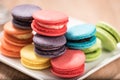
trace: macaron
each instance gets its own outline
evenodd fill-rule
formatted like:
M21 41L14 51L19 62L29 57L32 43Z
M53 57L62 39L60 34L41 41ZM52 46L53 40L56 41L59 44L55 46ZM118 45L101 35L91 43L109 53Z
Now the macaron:
M82 75L84 73L85 69L85 55L83 51L79 50L73 50L75 49L71 50L73 49L67 49L65 53L66 54L61 55L60 57L52 58L51 60L51 64L52 68L51 66L51 72L55 75L59 77L66 78L71 78Z
M32 29L39 34L46 36L60 36L66 33L67 29L66 25L67 25L68 20L68 16L63 13L56 11L54 11L50 10L52 11L46 10L38 10L40 11L36 11L33 15L34 21L32 23Z
M45 69L49 67L50 67L50 60L51 59L40 56L37 56L35 52L34 51L34 45L32 44L28 44L30 45L27 45L21 49L20 53L21 55L21 64L27 68L32 69L41 69L39 70L44 69Z
M12 21L15 26L21 29L31 29L31 23L33 19L32 15L35 11L40 10L42 9L38 6L31 4L22 4L24 5L19 5L13 8L11 11L12 17L13 15L13 20Z
M30 39L24 40L20 40L12 37L6 33L4 32L2 36L1 43L1 47L0 45L1 49L1 53L6 56L9 57L15 58L19 58L20 56L20 52L21 48L28 44L30 44L32 42L32 38Z
M76 25L70 28L69 27L66 34L65 34L67 41L66 46L70 48L77 49L84 49L88 48L92 46L96 43L96 38L95 33L96 35L96 29L95 25L89 24L82 24L80 25Z
M100 57L102 53L102 46L101 39L100 41L97 37L97 40L95 44L91 47L86 49L81 50L84 51L86 58L86 62L89 62L94 61L100 58Z
M3 39L5 38L2 38L1 41L2 46L7 50L15 52L19 52L23 46L15 45L13 45L8 42Z
M9 50L7 50L5 46L2 45L0 46L1 54L7 57L16 58L20 58L20 53L18 52L13 51Z
M22 46L18 46L12 45L8 43L3 39L5 38L1 38L1 45L0 46L1 54L5 56L15 58L19 58L20 57L20 53L18 52L21 50Z
M4 32L5 32L10 35L11 35L16 38L19 39L28 39L33 37L32 30L25 30L17 28L11 23L13 22L7 22L4 26Z
M60 36L54 37L43 36L38 34L35 34L33 38L33 41L35 46L35 50L36 54L46 57L56 57L61 55L65 52L66 48L65 46L66 40L65 36L64 35Z
M8 39L8 40L13 42L16 43L23 44L27 44L32 43L32 35L30 38L26 39L18 39L14 37L13 36L8 34L9 33L4 32L3 35L4 35L4 39Z
M100 22L96 24L97 31L96 35L102 42L102 46L104 50L108 51L112 51L116 49L117 47L117 43L119 43L120 41L120 35L118 31L114 28L108 24L104 22Z

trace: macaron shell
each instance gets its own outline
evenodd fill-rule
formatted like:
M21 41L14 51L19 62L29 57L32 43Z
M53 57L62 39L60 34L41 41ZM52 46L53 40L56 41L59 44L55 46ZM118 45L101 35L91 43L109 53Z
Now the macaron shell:
M63 55L60 56L61 57L53 58L53 59L51 59L51 63L53 67L58 68L58 69L63 69L63 70L66 70L67 69L67 70L72 70L72 69L75 69L75 68L84 64L84 61L85 61L85 55L84 55L84 52L80 51L80 50L70 50L70 49L67 49L66 52ZM80 61L78 62L78 61ZM74 53L74 54L73 54ZM79 64L78 64L79 63Z
M81 50L88 48L92 46L96 43L96 37L95 36L91 37L89 41L81 42L78 41L77 43L77 41L75 42L76 41L72 42L68 40L66 44L67 47L74 49L83 49Z
M67 30L66 24L63 28L59 29L52 29L41 27L37 25L33 22L31 25L33 30L39 34L41 35L48 36L60 36L65 34Z
M96 51L86 54L86 62L90 62L95 60L99 58L100 57L102 53L102 49L98 48Z
M112 35L109 34L109 33L102 29L97 27L97 31L96 35L102 42L103 49L107 50L108 51L112 51L116 49L117 47L117 43L115 39L114 39Z
M9 22L5 24L4 27L4 31L9 34L14 35L12 34L19 35L29 33L33 32L31 31L33 30L25 30L17 28L11 23L13 22Z
M113 36L116 40L117 43L120 42L120 33L113 27L107 23L103 22L100 22L96 24L96 27L102 28L103 29Z
M51 71L53 74L63 78L71 78L82 75L84 72L84 64L83 66L78 68L78 69L71 71L70 71L66 72L68 71L64 72L60 73L61 72L57 72L53 69L51 69Z
M33 19L32 16L33 13L38 10L41 10L41 8L35 5L29 4L22 4L24 5L19 5L13 8L11 12L13 17L16 19L25 21L28 20L32 20Z
M47 24L51 24L62 23L60 22L64 23L68 22L68 16L63 13L56 11L49 10L51 11L45 10L39 10L41 11L37 11L33 14L33 18L41 23Z
M31 65L30 61L28 62L22 59L21 60L21 64L26 67L30 69L45 69L50 67L50 63L39 64L33 63Z
M75 25L74 27L68 28L66 35L66 38L69 40L78 40L88 38L94 36L96 32L96 27L94 25L88 24L83 24L79 25Z

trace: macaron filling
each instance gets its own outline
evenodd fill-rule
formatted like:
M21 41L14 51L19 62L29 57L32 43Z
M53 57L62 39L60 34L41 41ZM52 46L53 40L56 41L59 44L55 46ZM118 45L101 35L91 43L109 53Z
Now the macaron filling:
M78 40L67 40L70 42L76 42L80 43L88 41L93 37L91 37L87 38Z
M48 25L38 22L36 22L38 25L46 28L55 29L60 29L64 27L64 25L67 25L65 24L53 25Z
M27 34L15 35L13 34L14 37L18 39L27 39L32 37L34 35L31 33L27 33Z

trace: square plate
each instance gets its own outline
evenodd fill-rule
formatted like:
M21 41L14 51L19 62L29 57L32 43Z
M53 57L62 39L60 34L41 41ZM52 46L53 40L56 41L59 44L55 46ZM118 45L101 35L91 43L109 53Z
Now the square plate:
M6 57L0 54L0 61L16 69L17 70L18 70L36 79L43 80L64 80L61 78L57 77L52 74L51 75L50 69L42 70L34 70L28 69L21 65L20 60L21 59L14 59ZM75 79L79 80L83 79L87 77L101 68L113 61L119 58L120 56L120 43L118 43L117 48L116 50L110 53L109 51L109 53L105 52L102 52L102 54L98 60L92 62L86 63L85 64L85 73L81 76L76 77L71 79L72 80L77 80ZM71 18L69 18L68 28L72 27L71 26L84 23L84 22Z

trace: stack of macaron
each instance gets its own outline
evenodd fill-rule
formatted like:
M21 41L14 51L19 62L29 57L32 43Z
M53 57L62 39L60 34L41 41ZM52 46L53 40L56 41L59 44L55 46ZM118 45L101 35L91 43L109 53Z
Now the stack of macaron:
M102 42L102 48L107 51L112 51L116 49L117 47L117 43L119 43L120 41L120 35L118 31L113 27L107 23L103 22L98 22L96 25L97 31L96 35Z
M28 44L32 43L33 33L32 35L31 23L33 19L32 16L33 12L37 10L40 10L40 8L34 5L30 5L26 4L25 5L21 5L17 6L14 8L13 7L11 14L12 12L12 17L13 17L12 21L5 24L4 26L4 30L1 43L1 48L0 48L3 55L10 57L12 57L16 58L20 57L20 52L21 48Z
M65 49L66 39L64 35L65 34L67 30L67 26L66 25L68 21L68 16L60 12L56 11L42 10L38 10L40 11L36 11L33 15L34 21L33 19L32 25L31 23L32 28L36 33L33 38L33 40L35 47L35 51L37 55L41 55L41 56L53 58L53 57L57 57L61 55L65 52L66 48Z
M76 25L69 28L68 29L66 35L67 41L66 45L68 48L75 49L83 50L85 53L86 57L86 61L88 62L93 61L99 58L101 54L101 49L102 51L101 46L101 42L100 40L96 38L95 33L96 35L96 29L95 25L89 24L83 24L79 25Z

